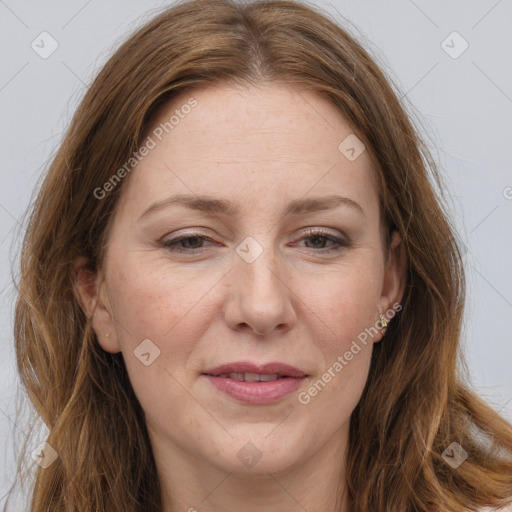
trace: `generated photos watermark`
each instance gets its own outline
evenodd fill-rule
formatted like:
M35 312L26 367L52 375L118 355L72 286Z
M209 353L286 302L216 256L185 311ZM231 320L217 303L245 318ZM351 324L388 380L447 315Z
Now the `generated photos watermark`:
M104 199L108 193L112 191L117 185L124 178L159 144L163 139L165 135L170 133L191 111L198 103L194 97L190 97L180 108L175 109L174 114L166 121L159 124L146 139L137 151L133 152L132 156L100 187L95 188L93 192L94 197L99 200Z
M310 403L311 399L320 393L332 379L336 377L362 349L356 340L353 340L349 349L342 355L338 356L335 362L323 373L321 377L306 390L298 394L298 402L304 405ZM365 346L368 345L369 337L373 338L384 326L379 318L372 327L366 329L357 336L358 341ZM384 315L386 322L388 322L402 309L402 305L398 303L394 303L392 308L388 309Z

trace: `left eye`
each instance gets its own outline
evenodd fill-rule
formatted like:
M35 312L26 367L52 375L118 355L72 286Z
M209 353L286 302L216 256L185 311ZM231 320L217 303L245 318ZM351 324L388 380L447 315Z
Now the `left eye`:
M191 234L181 236L171 239L163 240L162 245L172 252L180 252L184 253L197 252L198 249L205 249L200 245L206 241L213 242L213 240L198 233L189 233ZM318 244L323 245L327 240L335 244L328 247L310 248L315 252L327 253L328 252L339 251L349 246L349 243L326 232L319 230L312 230L307 232L305 236L300 240L312 240L314 244Z
M349 246L349 243L342 239L336 237L330 234L320 230L309 230L303 238L305 240L309 239L318 241L319 240L329 241L335 243L329 247L325 248L324 247L320 248L321 252L327 253L325 252L339 251Z
M198 234L190 234L163 241L163 245L171 251L183 252L187 252L190 250L202 248L197 246L198 245L197 242L206 241L211 241L211 239ZM192 243L192 247L186 247L191 244L185 243L191 240L197 243ZM185 247L177 247L178 245L184 243Z

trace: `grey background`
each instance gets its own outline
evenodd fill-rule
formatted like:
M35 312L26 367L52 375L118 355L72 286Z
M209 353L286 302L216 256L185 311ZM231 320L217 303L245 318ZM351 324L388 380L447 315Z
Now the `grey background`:
M508 0L450 1L402 0L317 2L348 28L373 54L419 113L424 129L449 188L454 222L467 248L468 297L462 341L467 357L474 387L512 422L512 216L512 147L510 122L512 115L512 2ZM14 457L26 426L15 418L15 396L18 388L12 332L14 293L11 276L17 273L17 258L20 246L20 220L48 161L57 148L66 127L87 85L111 52L135 27L151 17L156 9L169 5L169 1L101 0L44 1L0 0L0 164L0 316L0 391L0 499L5 493L13 479ZM30 46L44 30L50 34L60 45L50 57L43 59ZM450 57L440 44L455 30L469 43L468 49L457 58ZM461 48L459 42L447 40L454 50Z

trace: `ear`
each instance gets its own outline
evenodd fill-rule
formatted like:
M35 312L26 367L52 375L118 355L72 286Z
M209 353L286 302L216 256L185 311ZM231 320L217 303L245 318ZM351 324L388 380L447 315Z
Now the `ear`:
M389 310L394 309L393 304L401 304L405 289L406 281L407 259L405 248L400 233L396 230L392 234L387 263L384 275L382 293L379 302L378 310L380 314L384 315L388 323L392 321L390 315L385 313ZM383 338L384 333L380 334L375 341L379 341Z
M116 353L121 351L114 320L108 301L103 296L103 283L98 272L92 269L88 258L82 256L75 259L73 266L74 272L74 281L75 293L84 312L90 320L99 344L106 351L112 353Z

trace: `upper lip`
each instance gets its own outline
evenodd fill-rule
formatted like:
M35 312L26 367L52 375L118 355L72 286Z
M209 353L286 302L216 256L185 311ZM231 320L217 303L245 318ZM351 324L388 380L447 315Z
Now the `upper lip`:
M299 378L307 376L304 372L290 365L279 362L272 362L264 364L259 364L251 362L234 362L221 365L203 372L205 374L214 376L231 373L244 373L267 374L269 375L276 374L283 376Z

